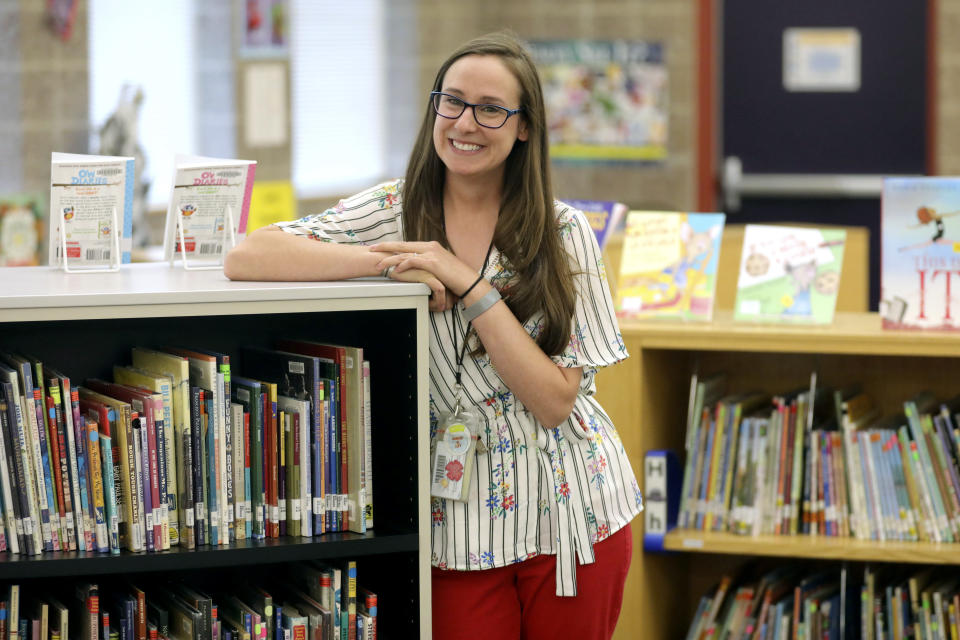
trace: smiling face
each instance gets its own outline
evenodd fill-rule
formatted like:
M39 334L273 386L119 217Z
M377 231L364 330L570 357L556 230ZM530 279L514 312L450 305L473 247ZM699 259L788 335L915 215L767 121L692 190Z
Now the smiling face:
M527 141L527 131L521 114L511 116L503 126L497 129L482 127L475 120L472 108L467 107L458 119L436 117L433 130L433 141L436 152L446 167L448 176L494 177L501 178L505 162L517 140ZM493 104L513 109L520 106L520 83L499 57L491 55L467 55L457 60L447 70L440 90L471 103Z

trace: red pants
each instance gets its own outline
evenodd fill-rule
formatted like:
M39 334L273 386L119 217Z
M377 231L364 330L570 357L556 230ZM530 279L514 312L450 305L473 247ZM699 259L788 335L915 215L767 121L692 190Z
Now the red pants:
M577 566L577 597L560 597L555 596L555 555L540 556L507 567L477 571L432 570L432 604L433 638L437 640L526 640L543 639L610 640L620 612L624 586L632 555L632 536L629 524L594 546L595 563Z

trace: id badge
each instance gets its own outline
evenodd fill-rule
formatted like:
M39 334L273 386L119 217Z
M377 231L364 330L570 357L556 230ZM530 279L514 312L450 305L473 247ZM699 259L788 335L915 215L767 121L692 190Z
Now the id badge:
M458 410L453 413L446 413L441 416L438 426L433 457L431 492L431 496L461 501L466 501L472 475L479 424L475 415L467 411Z

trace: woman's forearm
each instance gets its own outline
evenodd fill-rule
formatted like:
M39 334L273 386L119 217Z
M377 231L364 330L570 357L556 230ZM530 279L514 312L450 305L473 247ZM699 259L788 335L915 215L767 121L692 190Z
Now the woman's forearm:
M497 372L513 395L547 428L552 428L568 418L575 402L582 373L582 368L561 368L549 358L529 335L504 302L499 302L472 321L473 325L482 342ZM471 292L469 304L480 296Z
M265 227L255 231L227 253L224 263L224 274L233 280L301 281L328 281L381 274L376 265L387 254L370 251L366 246L348 245L320 242L306 237L287 233L276 227Z

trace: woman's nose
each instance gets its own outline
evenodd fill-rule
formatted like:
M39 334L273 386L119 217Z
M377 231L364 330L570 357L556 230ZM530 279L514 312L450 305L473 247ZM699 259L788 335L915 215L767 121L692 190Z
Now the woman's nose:
M474 130L478 127L474 116L473 107L467 106L456 121L455 126L458 130L465 130L469 131Z

